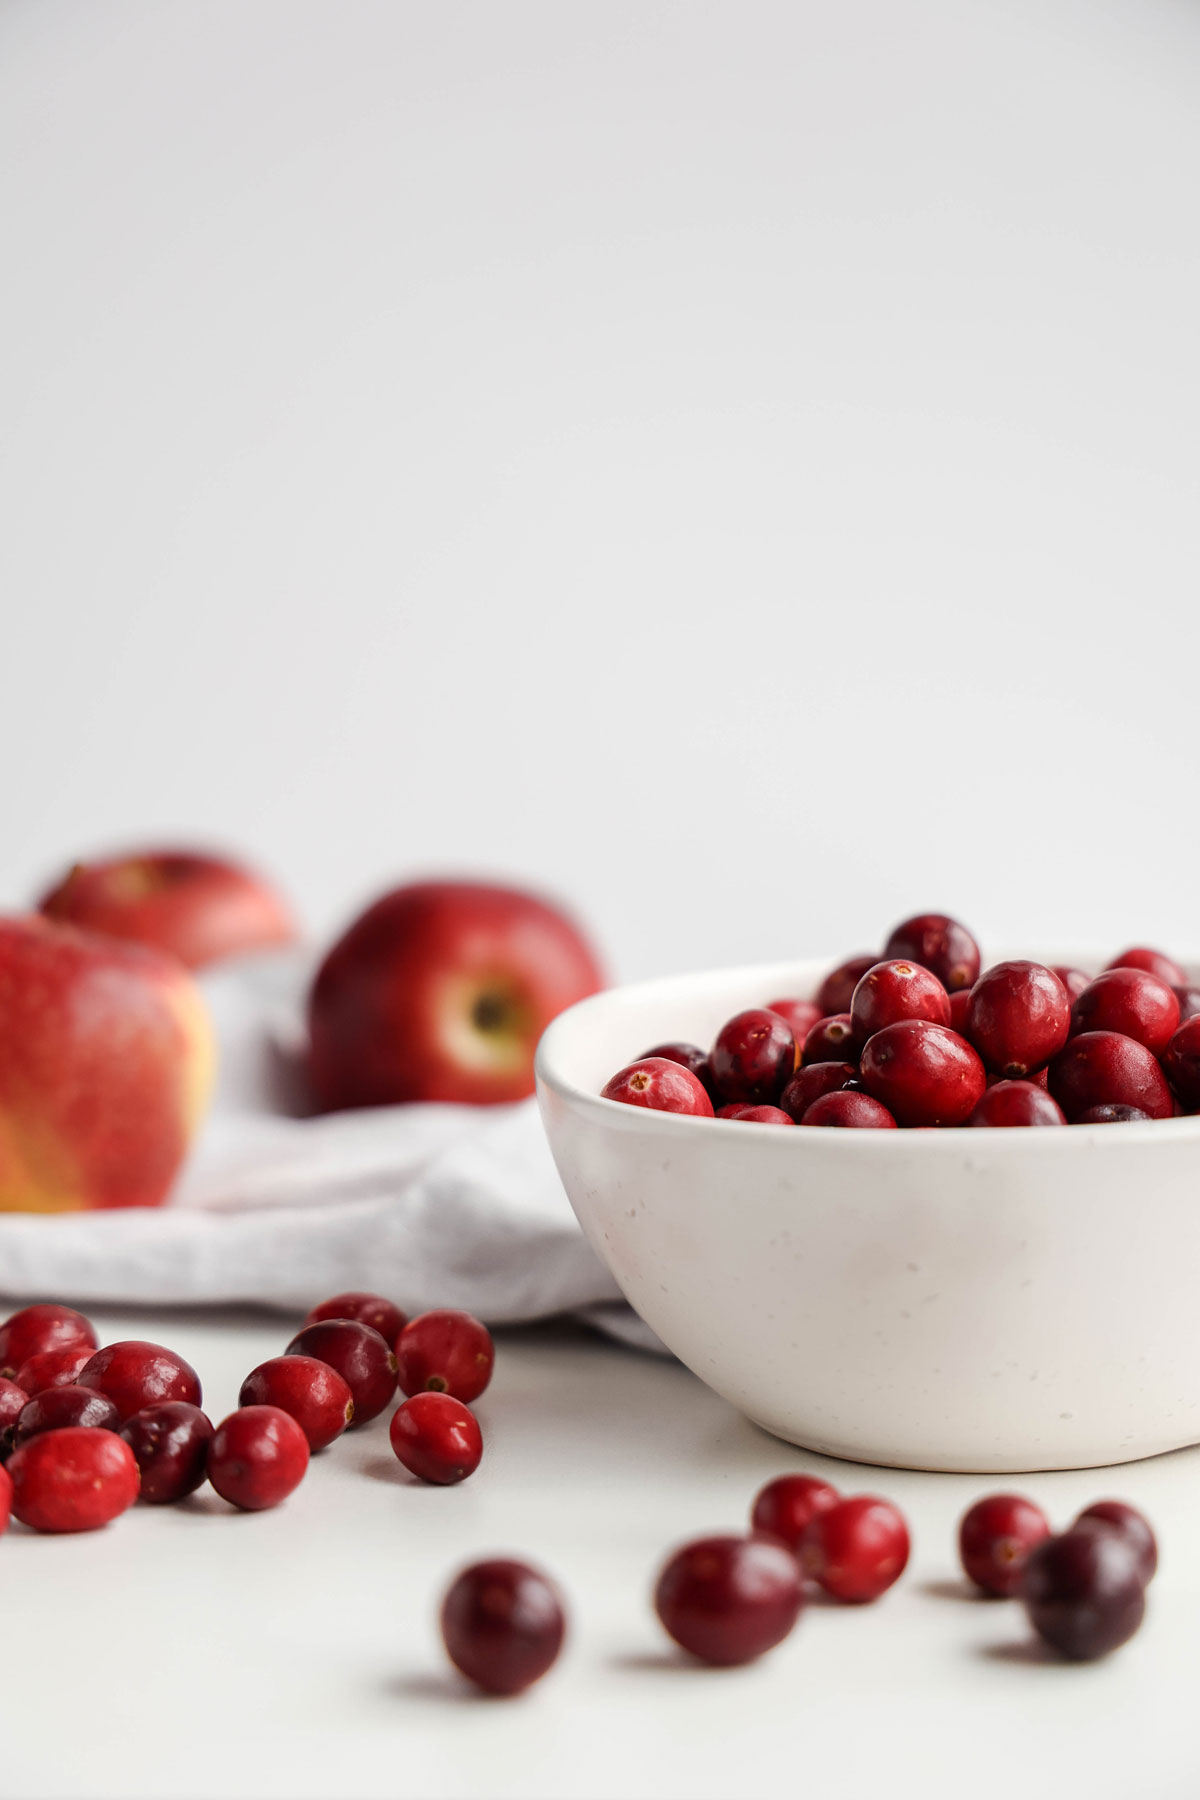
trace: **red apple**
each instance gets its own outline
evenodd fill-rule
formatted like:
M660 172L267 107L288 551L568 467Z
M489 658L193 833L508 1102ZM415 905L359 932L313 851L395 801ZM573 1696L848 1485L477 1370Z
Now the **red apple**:
M526 892L482 884L446 881L397 888L374 903L331 949L317 974L309 999L312 1080L320 1103L331 1109L415 1101L453 1101L480 1104L516 1101L534 1092L533 1055L543 1029L558 1012L604 985L595 955L574 924L553 906Z
M214 1065L212 1036L203 1000L178 961L149 949L34 918L0 919L0 1211L55 1211L157 1205L164 1200L207 1102Z
M286 904L261 877L226 860L194 852L163 850L133 853L109 860L78 864L40 901L39 910L50 919L167 950L194 969L227 957L290 943L298 934Z

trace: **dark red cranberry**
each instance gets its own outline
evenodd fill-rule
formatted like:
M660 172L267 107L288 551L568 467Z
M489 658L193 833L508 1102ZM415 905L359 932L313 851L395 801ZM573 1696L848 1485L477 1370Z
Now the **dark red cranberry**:
M403 1466L425 1483L454 1485L471 1475L479 1465L483 1451L483 1437L475 1417L462 1402L443 1392L420 1392L405 1400L393 1415L389 1430L392 1449Z
M1037 1086L1044 1092L1048 1092L1048 1069L1044 1067L1020 1079L1030 1084ZM986 1086L990 1089L1014 1078L988 1073Z
M290 1354L268 1360L253 1370L243 1383L239 1395L238 1406L263 1405L276 1406L294 1418L304 1432L311 1451L320 1451L338 1438L354 1418L354 1403L349 1385L333 1366L312 1356Z
M734 1016L720 1029L709 1056L712 1084L722 1103L775 1104L797 1065L797 1044L790 1027L779 1015L766 1009L750 1009Z
M1180 1024L1185 1023L1200 1014L1200 986L1173 986L1173 991L1180 1004Z
M40 1303L20 1309L0 1326L0 1376L12 1378L19 1367L34 1355L45 1351L85 1346L94 1349L99 1341L94 1328L84 1316L71 1308L54 1303Z
M1044 1541L1030 1553L1020 1588L1031 1623L1040 1637L1062 1655L1074 1660L1090 1660L1106 1655L1135 1635L1145 1612L1145 1590L1140 1574L1138 1554L1120 1533L1097 1523L1090 1528L1081 1527Z
M837 1504L841 1497L835 1488L818 1478L795 1474L776 1478L759 1491L752 1505L751 1523L754 1530L779 1539L795 1554L799 1552L804 1532L817 1513Z
M32 1397L48 1388L75 1384L78 1376L94 1353L88 1345L41 1352L30 1357L21 1366L14 1379Z
M850 1010L856 1036L860 1043L888 1025L910 1018L922 1018L947 1026L951 1023L949 996L939 979L919 964L902 960L876 963L861 979L855 990Z
M274 1406L256 1405L240 1408L218 1426L208 1446L207 1471L211 1484L220 1496L243 1510L264 1510L278 1505L294 1491L304 1477L309 1461L309 1446L303 1431L291 1415Z
M1049 1090L1072 1123L1086 1110L1099 1105L1121 1104L1137 1107L1153 1118L1170 1118L1174 1110L1171 1092L1158 1062L1144 1046L1115 1032L1097 1031L1073 1037L1049 1066Z
M399 1385L407 1396L423 1391L446 1392L462 1403L472 1403L486 1388L493 1374L494 1345L485 1325L467 1312L451 1309L436 1309L413 1318L397 1342Z
M881 959L875 954L862 954L850 958L833 969L823 980L814 999L821 1017L826 1017L849 1012L854 989L863 975Z
M19 1445L44 1432L75 1426L82 1426L112 1431L119 1430L120 1420L116 1407L110 1399L90 1388L69 1385L46 1389L29 1400L18 1420L14 1436L15 1445Z
M4 1461L12 1449L16 1424L20 1414L30 1397L27 1392L6 1377L0 1377L0 1464Z
M655 1046L644 1052L638 1060L642 1062L657 1059L672 1062L688 1070L708 1092L710 1079L707 1053L697 1045L681 1041L670 1042Z
M1108 970L1095 979L1075 1001L1071 1013L1071 1034L1076 1035L1097 1030L1114 1031L1140 1042L1156 1056L1161 1056L1179 1023L1179 1001L1172 988L1147 971L1129 968Z
M1054 965L1051 970L1063 984L1067 991L1071 1005L1092 982L1094 977L1085 972L1066 965Z
M311 1310L304 1320L305 1325L333 1319L349 1319L369 1326L378 1332L392 1346L407 1321L407 1315L386 1298L368 1292L349 1292L340 1294L322 1302Z
M708 1093L698 1077L677 1062L664 1058L646 1058L625 1067L610 1079L602 1090L602 1097L628 1105L668 1112L713 1117L713 1105Z
M559 1655L565 1635L565 1615L559 1592L549 1578L529 1565L509 1559L493 1559L470 1566L457 1577L446 1594L441 1611L441 1627L444 1644L452 1663L467 1679L488 1693L507 1697L522 1692L546 1674Z
M1066 1120L1059 1106L1040 1085L1032 1081L1002 1080L989 1086L967 1123L974 1127L1020 1127L1065 1126Z
M801 1056L802 1068L824 1063L847 1063L858 1055L859 1039L850 1013L822 1018L811 1028L804 1041Z
M994 965L974 985L967 1017L967 1035L990 1069L1009 1078L1020 1078L1047 1063L1066 1043L1070 1028L1070 1008L1066 990L1052 970L1036 963L1015 961Z
M711 1665L732 1666L749 1662L776 1646L791 1632L805 1601L800 1570L793 1552L771 1537L713 1536L686 1544L671 1556L658 1577L654 1598L656 1612L665 1630L686 1652Z
M1187 973L1180 964L1160 951L1145 947L1135 947L1125 951L1108 965L1108 969L1124 968L1135 968L1150 972L1172 987L1185 985L1188 980Z
M1087 1108L1071 1122L1076 1125L1150 1122L1150 1115L1137 1107L1119 1104L1102 1104Z
M807 1110L799 1122L802 1127L861 1129L896 1128L896 1120L886 1106L864 1092L842 1089L830 1093L815 1101Z
M1200 1016L1183 1023L1173 1035L1163 1055L1163 1066L1172 1089L1186 1112L1200 1110Z
M967 1017L972 989L968 988L960 988L948 996L950 1012L949 1026L960 1035L965 1035Z
M718 1118L747 1122L792 1126L795 1122L787 1112L778 1107L766 1105L753 1105L735 1104L720 1108L717 1113Z
M780 1106L798 1123L809 1106L824 1095L841 1089L857 1077L857 1065L852 1063L818 1062L803 1067L797 1071L785 1088L780 1099Z
M884 958L915 961L935 975L949 992L971 986L979 974L981 963L979 947L970 932L958 922L944 915L930 913L905 920L892 931L884 950Z
M822 1010L815 1001L796 998L782 998L767 1002L767 1010L778 1013L790 1027L797 1044L801 1044L810 1028L823 1016Z
M959 1546L962 1565L969 1579L990 1595L1007 1598L1018 1593L1026 1562L1035 1546L1050 1536L1050 1523L1041 1509L1022 1496L1000 1493L979 1500L966 1512L959 1526Z
M846 1602L865 1603L874 1600L894 1584L908 1563L910 1551L909 1533L903 1516L891 1502L867 1494L844 1499L815 1515L806 1531L800 1552L804 1571L831 1595Z
M6 1468L0 1465L0 1536L6 1531L9 1525L12 1506L13 1492L13 1484Z
M43 1432L16 1448L6 1467L13 1486L13 1514L23 1523L39 1532L58 1533L92 1530L108 1524L134 1503L139 1491L139 1471L130 1449L114 1431L77 1426Z
M129 1340L110 1345L96 1352L78 1374L78 1385L96 1389L113 1401L123 1421L147 1406L176 1399L199 1407L202 1398L200 1381L194 1369L175 1353L157 1344L138 1340Z
M365 1424L384 1410L395 1393L397 1377L397 1356L373 1327L351 1320L328 1320L304 1327L287 1346L285 1355L313 1358L331 1366L349 1388L353 1403L353 1424L357 1427Z
M179 1501L196 1490L206 1478L209 1445L214 1433L210 1419L198 1408L186 1402L173 1401L156 1404L138 1412L125 1422L120 1433L135 1457L141 1473L141 1498L151 1504L169 1504Z
M1144 1586L1148 1585L1156 1573L1158 1564L1158 1551L1155 1535L1149 1523L1141 1512L1124 1502L1109 1500L1094 1503L1084 1510L1075 1521L1074 1529L1086 1523L1113 1530L1125 1539L1137 1557L1140 1577Z
M906 1020L885 1028L871 1039L864 1048L861 1073L866 1092L886 1106L901 1127L965 1125L986 1089L984 1066L972 1046L948 1028L925 1020Z

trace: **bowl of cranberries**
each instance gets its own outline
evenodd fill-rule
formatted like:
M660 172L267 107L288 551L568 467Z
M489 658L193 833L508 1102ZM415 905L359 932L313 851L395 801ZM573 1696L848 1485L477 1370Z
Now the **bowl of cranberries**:
M1200 1261L1200 978L1162 952L1138 947L1114 957L983 957L971 932L947 915L925 914L899 924L877 952L663 979L600 993L559 1015L538 1047L538 1095L554 1159L584 1230L635 1309L680 1359L767 1431L827 1455L898 1466L997 1473L1106 1465L1200 1442L1200 1326L1192 1296Z

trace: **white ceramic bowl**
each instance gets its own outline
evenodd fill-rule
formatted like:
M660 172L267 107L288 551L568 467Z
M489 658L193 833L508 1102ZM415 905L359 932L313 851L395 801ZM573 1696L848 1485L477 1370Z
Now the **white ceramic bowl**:
M771 1433L830 1456L912 1468L990 1472L1086 1467L1131 1460L1200 1441L1200 1117L1122 1126L898 1132L792 1129L664 1114L600 1099L605 1080L655 1043L676 1038L708 1044L726 1017L781 993L811 994L828 965L809 961L674 978L604 992L569 1009L550 1026L538 1050L538 1098L556 1163L582 1227L637 1312L694 1373Z

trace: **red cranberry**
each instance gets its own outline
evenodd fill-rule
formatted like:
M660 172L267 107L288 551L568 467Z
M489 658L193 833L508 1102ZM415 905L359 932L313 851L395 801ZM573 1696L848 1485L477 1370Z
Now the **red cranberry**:
M862 976L881 959L876 954L862 954L848 959L830 972L823 980L814 999L820 1015L826 1017L849 1012L854 990Z
M1072 1529L1088 1524L1112 1530L1125 1539L1137 1557L1140 1578L1145 1587L1153 1579L1158 1567L1158 1551L1155 1535L1148 1521L1138 1510L1121 1501L1111 1500L1093 1503L1080 1514Z
M722 1103L774 1104L797 1066L797 1044L791 1029L779 1015L766 1009L750 1009L732 1017L720 1030L710 1053L709 1062L713 1086Z
M209 1445L214 1434L210 1419L198 1408L186 1402L171 1401L153 1405L133 1415L122 1427L120 1434L129 1446L141 1471L141 1499L152 1504L175 1503L195 1491L206 1478Z
M111 1400L92 1389L73 1385L50 1388L31 1398L19 1417L14 1436L15 1445L19 1445L44 1432L68 1427L81 1426L117 1432L120 1425L119 1413Z
M1031 1623L1041 1639L1072 1660L1092 1660L1111 1652L1132 1637L1143 1620L1146 1596L1139 1570L1138 1554L1119 1532L1098 1525L1088 1528L1081 1527L1044 1541L1030 1553L1020 1588Z
M1172 988L1147 971L1128 968L1107 971L1095 979L1075 1002L1071 1012L1071 1034L1076 1035L1097 1030L1115 1031L1140 1042L1156 1056L1161 1055L1179 1023L1179 1001Z
M850 1013L820 1019L811 1029L804 1040L800 1063L805 1067L828 1062L842 1064L857 1056L860 1041Z
M818 1062L803 1067L797 1071L785 1088L780 1099L780 1106L798 1123L809 1106L826 1094L842 1089L857 1076L857 1065L850 1063Z
M780 1015L790 1027L797 1044L802 1043L809 1030L824 1015L821 1008L815 1001L796 998L782 998L767 1002L767 1009Z
M965 1035L972 988L960 988L948 996L950 1013L949 1021L951 1028L960 1035Z
M303 1430L312 1452L320 1451L338 1438L354 1418L354 1403L349 1385L333 1366L314 1357L290 1354L268 1360L253 1370L243 1383L239 1395L239 1406L268 1405L277 1407L294 1418Z
M885 1028L871 1039L864 1049L861 1070L865 1091L886 1106L901 1127L965 1125L986 1089L984 1068L973 1047L947 1027L922 1020L906 1020Z
M208 1446L207 1471L211 1484L220 1496L243 1510L264 1510L278 1505L297 1488L307 1469L310 1454L307 1440L299 1424L284 1410L271 1405L252 1405L235 1411L217 1428Z
M181 1357L160 1345L138 1340L128 1340L107 1346L95 1353L79 1373L77 1380L79 1385L96 1389L114 1402L122 1421L147 1406L174 1399L199 1406L202 1398L200 1381L194 1369Z
M353 1425L364 1425L384 1410L396 1392L397 1356L379 1333L367 1325L352 1320L328 1320L304 1327L287 1346L285 1354L315 1359L333 1368L349 1388L353 1403Z
M307 1325L333 1319L348 1319L371 1326L392 1346L407 1322L407 1316L389 1300L375 1294L363 1292L350 1292L335 1296L322 1302L310 1311L303 1322Z
M393 1415L390 1425L390 1445L401 1464L422 1481L444 1485L456 1484L471 1475L479 1465L483 1451L482 1433L474 1416L462 1402L443 1392L420 1392L405 1400Z
M17 1420L30 1397L28 1393L7 1377L0 1377L0 1464L4 1461L12 1448Z
M815 1514L838 1503L842 1496L829 1483L805 1475L785 1475L772 1481L762 1488L754 1500L751 1513L753 1530L780 1539L794 1554L798 1553L804 1533Z
M22 1364L14 1379L31 1396L52 1387L73 1385L94 1352L88 1345L35 1353Z
M1153 1118L1169 1118L1174 1111L1171 1093L1158 1062L1144 1046L1115 1032L1095 1031L1072 1038L1049 1067L1049 1090L1072 1123L1084 1112L1097 1105L1120 1104L1135 1106Z
M787 1112L778 1107L766 1105L747 1105L740 1104L726 1106L719 1109L716 1117L738 1121L792 1126L795 1122Z
M1108 969L1125 968L1135 968L1150 972L1170 986L1181 986L1187 984L1188 976L1182 966L1160 951L1145 947L1135 947L1125 951L1108 965Z
M875 1600L894 1583L907 1565L910 1552L909 1534L902 1513L888 1501L867 1494L844 1499L815 1515L805 1533L801 1554L802 1567L824 1590L840 1600L859 1604Z
M409 1397L421 1391L443 1392L466 1404L472 1402L486 1389L493 1372L494 1346L486 1326L467 1312L450 1309L437 1309L418 1316L410 1322L398 1341L399 1386Z
M1048 1092L1048 1069L1044 1067L1030 1073L1021 1079L1025 1082L1039 1087L1043 1092ZM986 1086L990 1089L1014 1078L988 1073Z
M1059 1106L1041 1086L1033 1081L1002 1080L988 1087L967 1123L974 1127L1020 1127L1065 1126L1066 1120Z
M857 1038L861 1043L888 1025L910 1018L921 1018L945 1025L950 1025L950 1006L948 994L938 978L917 963L898 960L878 963L863 976L855 990L850 1010Z
M625 1104L654 1110L713 1117L713 1106L707 1091L696 1075L676 1062L665 1058L646 1058L625 1067L610 1079L602 1090L602 1097Z
M1173 1035L1163 1055L1163 1065L1171 1087L1185 1110L1191 1112L1200 1109L1200 1018L1193 1018L1181 1025Z
M710 1665L731 1666L749 1662L779 1644L792 1631L804 1603L803 1587L797 1559L783 1544L767 1537L716 1536L688 1543L673 1554L659 1574L654 1597L656 1612L667 1633L687 1652Z
M1119 1104L1101 1104L1087 1108L1072 1121L1075 1126L1082 1125L1145 1122L1150 1122L1150 1115L1137 1107Z
M1180 1024L1185 1023L1200 1014L1200 987L1192 986L1174 986L1173 990L1180 1005Z
M83 1315L68 1307L52 1303L38 1303L18 1311L0 1326L0 1376L13 1377L19 1367L34 1355L44 1351L86 1346L94 1349L99 1341L94 1328Z
M556 1586L538 1570L515 1560L493 1559L468 1567L453 1582L442 1603L441 1626L444 1644L451 1661L465 1677L486 1692L506 1697L520 1693L546 1674L559 1655L565 1635L565 1615Z
M807 1110L799 1122L804 1127L845 1128L855 1129L872 1128L896 1128L896 1120L884 1105L864 1092L842 1089L828 1094L814 1102Z
M12 1506L13 1492L13 1484L6 1468L0 1465L0 1536L6 1531L9 1525Z
M657 1059L673 1062L686 1069L695 1076L708 1093L709 1086L709 1070L707 1053L697 1045L680 1041L672 1041L654 1047L644 1052L639 1062Z
M978 976L981 964L979 947L971 934L965 927L945 915L927 914L905 920L892 931L884 950L884 958L917 962L937 977L949 992L971 986Z
M959 1548L963 1568L969 1579L990 1595L1008 1598L1018 1593L1025 1566L1032 1549L1050 1535L1050 1525L1043 1511L1029 1500L1017 1495L1001 1493L988 1496L974 1504L962 1518L959 1530Z
M139 1470L130 1449L114 1431L76 1426L40 1433L15 1450L6 1468L13 1485L13 1512L20 1521L38 1531L60 1533L97 1529L109 1523L132 1505L139 1492Z
M1019 1078L1049 1062L1067 1040L1070 1027L1070 1008L1066 991L1053 971L1037 963L1014 961L995 965L978 980L973 989L967 1020L967 1035L990 1069L1009 1077Z
M1063 984L1067 991L1069 1000L1072 1004L1092 982L1094 977L1083 971L1064 965L1054 965L1051 970Z

